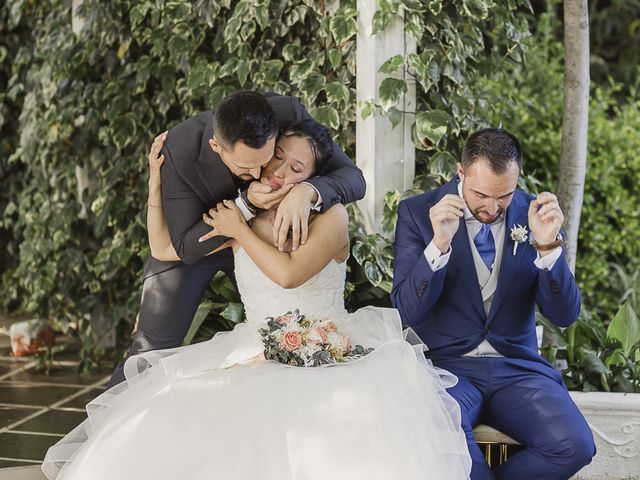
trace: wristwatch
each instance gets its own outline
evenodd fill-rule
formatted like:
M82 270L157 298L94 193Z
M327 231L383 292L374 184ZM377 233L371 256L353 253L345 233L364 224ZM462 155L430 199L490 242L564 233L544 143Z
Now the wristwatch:
M244 187L239 189L238 192L239 196L251 214L255 216L262 209L260 209L252 204L248 198L248 186L244 186Z
M543 252L552 250L562 245L563 241L562 235L559 232L555 240L549 243L545 244L541 244L534 240L532 244L537 251Z

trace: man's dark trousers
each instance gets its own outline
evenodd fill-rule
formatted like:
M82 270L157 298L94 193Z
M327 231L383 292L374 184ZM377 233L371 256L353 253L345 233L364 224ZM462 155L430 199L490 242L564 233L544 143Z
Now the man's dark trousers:
M138 325L125 358L147 351L174 347L181 344L189 328L206 289L216 272L223 271L233 279L233 253L230 247L214 254L205 257L191 265L180 262L160 262L150 257L146 267ZM124 361L115 369L107 387L111 387L125 380L123 369ZM162 270L163 266L168 269Z

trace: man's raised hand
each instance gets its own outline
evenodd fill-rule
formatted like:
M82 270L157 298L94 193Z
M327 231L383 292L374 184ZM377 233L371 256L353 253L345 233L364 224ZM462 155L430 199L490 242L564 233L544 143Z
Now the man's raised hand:
M556 195L549 192L540 192L535 200L531 201L528 213L528 223L536 242L540 244L548 244L555 241L560 230L564 220L564 216L560 208Z
M281 188L274 190L273 188L258 181L253 181L249 186L247 192L247 196L252 205L258 208L266 210L270 209L278 205L291 189L295 185L293 184L286 185Z
M463 215L463 211L465 207L465 202L459 195L447 194L436 204L429 209L429 216L434 233L433 241L435 245L442 253L446 253L449 249L453 238L459 227L460 219Z

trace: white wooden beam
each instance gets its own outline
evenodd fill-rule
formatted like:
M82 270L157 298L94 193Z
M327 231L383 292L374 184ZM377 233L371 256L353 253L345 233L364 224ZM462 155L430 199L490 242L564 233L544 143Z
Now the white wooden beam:
M415 113L405 114L400 124L393 128L389 119L382 115L374 114L363 121L359 111L356 123L356 162L363 172L367 185L366 197L358 203L364 219L366 229L370 232L380 232L385 195L388 191L395 190L403 191L411 188L415 172L415 147L411 139L411 127L415 117ZM372 20L377 7L377 0L357 0L358 24L356 65L356 86L358 102L372 98L379 106L378 87L387 75L377 72L381 65L392 56L399 54L405 56L416 51L416 41L405 32L403 18L399 17L383 32L372 35ZM401 99L397 108L405 112L415 112L416 100L415 80L403 70L394 75L408 82L408 90Z

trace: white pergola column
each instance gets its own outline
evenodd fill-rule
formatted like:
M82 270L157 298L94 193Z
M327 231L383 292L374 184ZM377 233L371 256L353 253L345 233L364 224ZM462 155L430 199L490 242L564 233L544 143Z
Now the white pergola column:
M371 233L380 231L385 195L388 191L395 190L403 191L411 188L415 172L415 147L411 140L411 126L415 117L415 113L405 114L401 122L393 130L390 120L383 115L373 114L363 121L359 111L356 123L356 162L364 174L367 185L367 194L358 204L363 216L366 229ZM378 88L386 75L377 72L381 65L394 55L406 55L416 51L416 41L405 33L403 18L399 17L383 32L372 35L372 20L377 7L377 0L357 0L358 18L357 48L356 61L356 80L357 102L372 99L379 105ZM415 112L416 104L415 81L403 70L394 75L408 82L408 90L401 98L397 108L405 112Z

